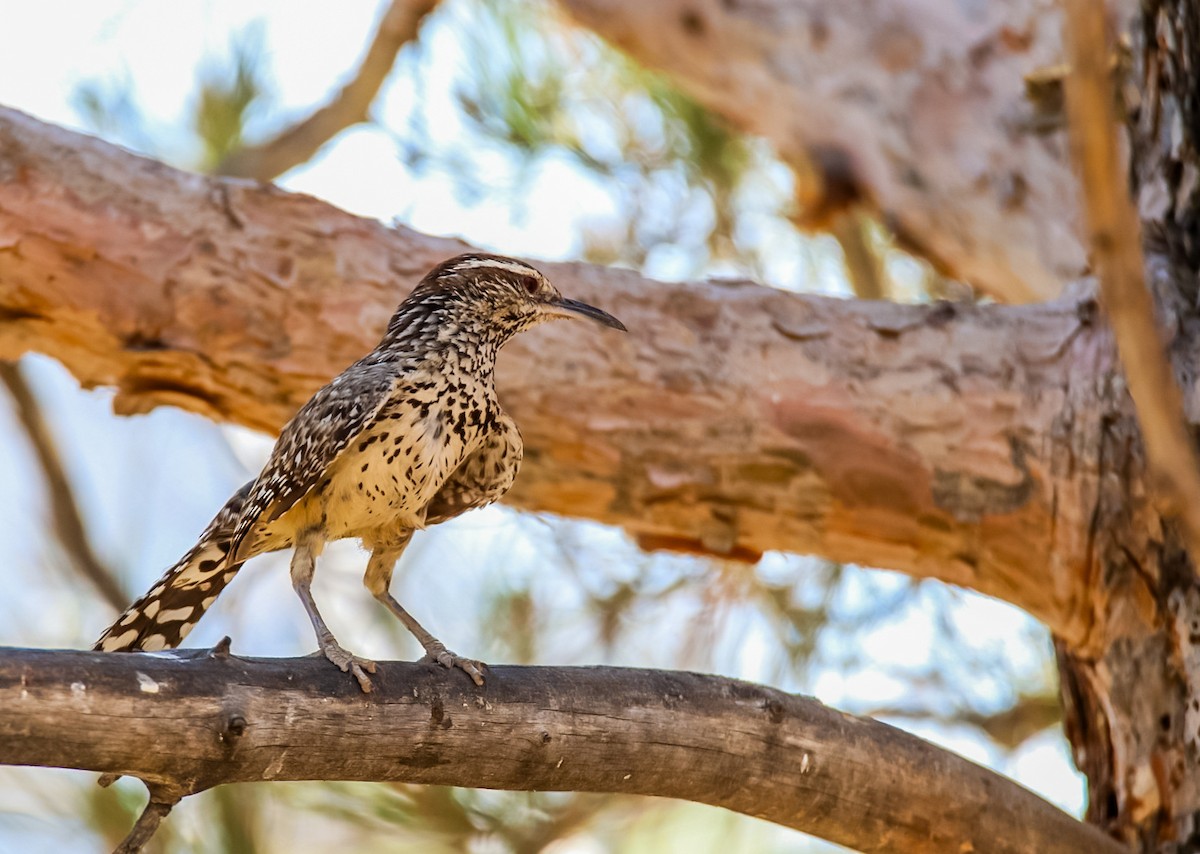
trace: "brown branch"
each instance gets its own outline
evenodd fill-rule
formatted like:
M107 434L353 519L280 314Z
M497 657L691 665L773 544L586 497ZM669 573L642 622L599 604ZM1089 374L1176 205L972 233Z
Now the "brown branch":
M159 790L158 802L233 781L322 779L388 781L528 790L612 792L677 797L751 814L865 851L1121 851L1120 846L1014 783L910 734L765 687L714 676L621 668L494 667L484 688L428 664L380 663L375 694L364 695L352 680L319 659L254 660L205 653L177 656L7 649L0 652L0 763L65 767L138 776Z
M624 527L646 547L699 551L752 561L767 550L818 553L838 561L886 567L966 585L1024 607L1072 643L1083 639L1093 623L1087 582L1088 532L1096 491L1102 415L1111 406L1097 394L1115 368L1115 353L1088 294L1042 306L898 305L805 297L747 284L651 282L632 273L579 264L541 265L563 292L611 310L632 330L617 341L563 322L518 338L502 355L497 385L525 437L526 459L509 501L520 508L584 517ZM86 385L115 385L117 412L140 413L165 403L265 430L276 430L321 384L374 345L396 303L431 266L466 246L357 218L318 201L267 187L193 176L0 108L0 359L37 349L62 361Z
M867 218L861 209L850 208L835 216L831 223L831 232L842 249L847 277L853 292L857 298L879 300L887 298L889 289L883 260L868 242L866 238Z
M1062 721L1062 703L1058 696L1029 695L1019 697L1013 705L999 712L989 714L968 713L959 717L962 722L978 727L994 741L1009 750L1014 750L1026 741L1053 726L1060 725Z
M1185 417L1182 396L1168 360L1151 295L1146 285L1138 219L1130 198L1125 160L1118 150L1117 126L1114 114L1111 54L1104 7L1089 0L1067 0L1064 24L1071 70L1066 79L1067 108L1072 149L1080 175L1090 247L1100 282L1102 303L1115 334L1124 371L1137 412L1154 481L1166 506L1164 511L1180 520L1194 565L1200 559L1200 465Z
M928 258L945 276L969 283L979 291L1009 302L1052 298L1085 268L1085 251L1073 226L1078 217L1077 189L1062 147L1022 128L1036 115L1025 96L1024 75L1060 59L1062 47L1056 28L1044 26L1045 6L1002 0L974 5L939 3L875 3L868 0L759 0L743 3L698 0L561 0L560 5L585 25L647 66L666 72L677 85L737 127L768 138L782 159L801 172L809 161L822 170L830 160L849 167L833 184L850 177L869 206L910 251Z
M35 398L18 365L0 359L0 380L6 387L12 399L19 419L32 446L41 468L46 485L54 532L75 571L93 585L97 592L115 609L121 611L130 600L117 582L113 574L96 555L92 547L72 488L53 438Z
M401 47L415 38L421 21L436 6L437 0L393 0L380 21L373 39L363 60L350 81L343 86L330 102L265 143L241 148L229 155L214 169L217 174L268 181L311 159L322 146L343 130L368 120L370 107L390 72Z
M894 718L921 721L934 721L947 726L963 725L976 727L998 744L1008 750L1014 750L1026 741L1047 729L1062 722L1062 703L1058 696L1033 694L1021 696L1009 707L995 713L983 713L966 710L944 714L903 706L877 707L870 710L871 717Z
M171 811L178 800L164 801L156 800L152 791L150 799L127 836L114 850L113 854L139 854L155 833L163 820Z

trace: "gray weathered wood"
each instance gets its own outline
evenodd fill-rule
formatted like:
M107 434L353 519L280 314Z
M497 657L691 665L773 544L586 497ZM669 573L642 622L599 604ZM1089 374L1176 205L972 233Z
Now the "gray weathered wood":
M810 699L739 681L690 673L604 667L493 667L485 688L433 665L381 662L371 695L322 659L251 660L218 653L132 654L0 649L0 763L66 767L141 777L165 800L224 783L265 780L341 780L390 781L529 790L617 792L682 798L737 810L866 851L1103 852L1125 850L1092 827L1084 825L1007 779L889 725L836 711Z

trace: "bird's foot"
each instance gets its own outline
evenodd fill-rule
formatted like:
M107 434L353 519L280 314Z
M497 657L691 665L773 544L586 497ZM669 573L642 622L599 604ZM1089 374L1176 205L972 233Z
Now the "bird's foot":
M468 674L477 686L482 686L484 682L484 675L487 665L480 661L461 657L449 650L440 641L435 641L426 648L426 655L419 661L424 662L436 663L448 669L459 668Z
M376 663L371 660L359 657L350 653L334 641L323 642L321 651L327 659L344 672L350 672L357 680L363 692L370 693L373 689L373 684L367 673L376 673Z

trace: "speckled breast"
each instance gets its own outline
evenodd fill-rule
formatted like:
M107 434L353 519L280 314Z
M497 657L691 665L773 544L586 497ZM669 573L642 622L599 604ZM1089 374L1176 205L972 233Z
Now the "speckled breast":
M426 506L447 478L479 444L483 425L470 423L471 402L450 393L397 400L386 405L369 428L341 455L331 471L324 492L324 509L329 538L362 536L380 528L424 528Z

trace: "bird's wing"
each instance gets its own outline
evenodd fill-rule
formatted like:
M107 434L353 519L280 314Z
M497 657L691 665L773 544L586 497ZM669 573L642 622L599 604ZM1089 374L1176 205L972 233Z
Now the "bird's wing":
M258 522L269 522L284 514L313 488L336 459L373 420L389 398L397 381L395 370L385 365L365 365L357 363L317 392L284 427L264 468L254 483L237 523L231 545L230 554L240 561L250 556L238 553L248 533Z
M522 460L523 450L521 435L515 424L507 415L500 413L495 430L489 432L480 446L457 467L426 506L425 521L427 525L437 524L467 511L490 504L504 495L512 485Z

